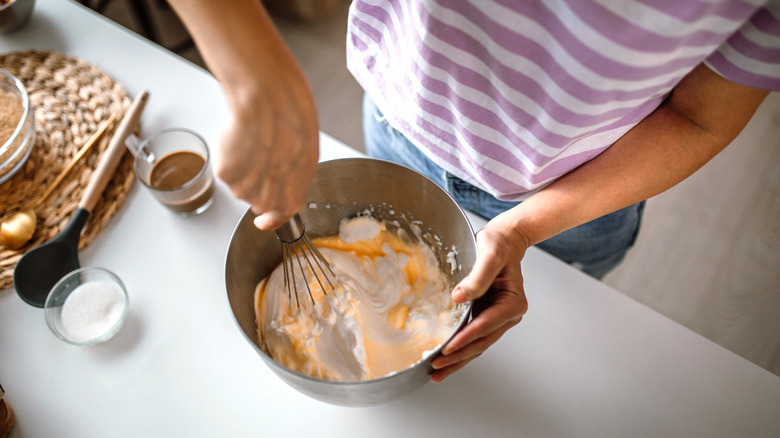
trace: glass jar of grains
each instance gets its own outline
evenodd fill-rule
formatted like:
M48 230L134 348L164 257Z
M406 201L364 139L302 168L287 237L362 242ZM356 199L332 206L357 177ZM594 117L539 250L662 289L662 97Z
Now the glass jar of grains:
M12 74L0 68L0 184L7 180L22 167L31 153L34 142L34 113L29 96L23 83Z

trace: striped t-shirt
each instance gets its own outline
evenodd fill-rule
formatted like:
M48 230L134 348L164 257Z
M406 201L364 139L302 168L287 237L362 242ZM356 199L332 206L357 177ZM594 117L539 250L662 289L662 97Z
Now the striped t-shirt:
M780 1L640 0L560 0L554 1L508 0L354 0L350 10L347 44L348 68L390 122L440 167L503 200L514 201L523 199L603 151L661 104L675 85L701 61L729 80L759 88L780 90Z

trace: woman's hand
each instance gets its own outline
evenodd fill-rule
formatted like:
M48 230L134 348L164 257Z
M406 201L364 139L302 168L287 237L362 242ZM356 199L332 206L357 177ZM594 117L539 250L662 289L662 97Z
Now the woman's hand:
M217 2L209 0L169 0L192 36L206 63L224 90L231 116L224 130L214 161L215 174L227 183L235 197L248 201L256 214L255 225L262 230L275 230L296 213L303 203L307 187L316 172L319 134L315 103L306 78L261 3L256 0Z
M521 261L529 245L526 237L518 233L510 226L502 224L501 215L484 227L477 235L477 257L472 272L453 289L452 298L457 302L475 300L472 312L473 319L443 348L441 355L434 359L432 365L435 370L431 378L436 384L480 355L495 342L509 329L520 322L528 307L523 287L523 279L521 271Z
M298 98L282 88L276 88L254 97L252 102L245 96L241 105L233 105L232 116L224 130L215 159L215 172L230 188L234 196L250 203L252 210L258 215L254 222L258 228L270 231L279 227L298 211L303 203L307 188L316 171L318 161L319 141L316 113L312 100L303 92Z

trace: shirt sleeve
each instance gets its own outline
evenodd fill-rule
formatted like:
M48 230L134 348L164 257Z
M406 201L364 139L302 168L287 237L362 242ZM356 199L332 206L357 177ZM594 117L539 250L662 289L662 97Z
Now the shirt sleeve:
M766 6L760 9L736 32L730 37L711 55L706 59L705 64L719 74L730 81L758 88L780 91L780 1L770 0Z

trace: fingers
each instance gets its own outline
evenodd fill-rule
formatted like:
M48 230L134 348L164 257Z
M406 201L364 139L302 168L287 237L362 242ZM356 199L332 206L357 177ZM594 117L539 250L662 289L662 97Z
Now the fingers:
M498 275L502 268L501 260L497 258L487 257L478 254L475 264L468 276L461 281L454 289L452 295L452 299L456 302L461 303L481 297L488 289L493 281Z
M523 293L510 293L504 291L498 293L493 304L486 308L480 313L448 342L442 350L442 355L450 355L463 348L479 342L484 339L490 339L498 331L508 325L513 326L520 322L528 307L527 302Z
M254 220L254 225L259 229L265 231L274 231L291 219L294 214L286 214L277 210L269 211L259 215Z
M437 357L434 364L434 368L443 368L465 360L470 360L480 355L492 345L509 329L518 323L521 318L516 321L510 321L500 326L483 337L479 337L468 343L463 347Z
M241 164L229 167L225 164L218 175L229 187L233 196L248 202L252 206L252 210L257 216L254 221L256 227L265 231L272 231L278 228L290 219L303 205L307 188L316 171L317 166L316 147L312 158L304 162L295 158L277 158L288 160L291 164L287 167L278 164L273 172L265 169L263 163L269 159L259 153L243 160L251 164L243 168Z
M440 382L453 373L457 371L474 359L479 356L492 345L511 328L520 322L527 308L527 303L522 295L514 298L498 299L494 305L488 307L451 340L443 349L441 354L432 361L432 366L435 370L431 377L432 381L436 383Z
M242 104L232 107L231 116L222 134L217 152L214 158L215 175L226 183L234 197L248 202L257 216L254 222L259 229L267 231L275 230L291 218L303 205L308 185L316 173L319 151L319 134L313 101L303 99L300 103L290 96L289 90L279 87L264 92L264 100L267 95L275 96L284 104L270 112L261 102L240 100Z
M470 359L465 361L459 362L453 365L448 366L438 369L434 368L435 370L431 376L431 380L435 383L439 383L452 374L462 368L472 360Z
M499 233L490 232L478 237L478 256L471 273L458 285L453 293L453 300L476 297L472 311L473 320L452 338L442 350L442 354L431 363L435 370L431 378L435 382L439 382L464 366L483 352L500 338L507 330L520 322L528 307L523 287L523 280L520 261L525 253L525 246L513 246L500 237Z
M474 359L480 356L486 349L492 345L507 331L512 327L518 322L509 322L505 324L497 330L471 344L466 348L462 348L453 354L447 355L441 355L433 360L432 365L435 371L431 376L431 380L435 383L439 383L447 377L462 368Z
M277 196L271 196L272 186L279 186L275 184L267 183L258 193L259 203L252 203L252 211L257 215L254 221L254 225L259 229L265 231L273 231L279 228L297 213L303 203L302 194L305 190L305 186L299 189L287 186L280 187L281 189L296 190L287 194L283 193Z
M454 289L452 295L453 300L460 303L476 299L484 294L501 271L505 260L497 254L488 254L494 245L490 244L491 236L486 236L484 231L477 234L477 255L475 263L470 272Z
M477 256L473 267L468 276L461 281L454 289L452 295L453 300L460 303L476 299L484 295L500 274L507 269L519 269L519 263L525 252L526 246L520 244L507 237L513 234L497 227L490 227L490 223L477 234Z

